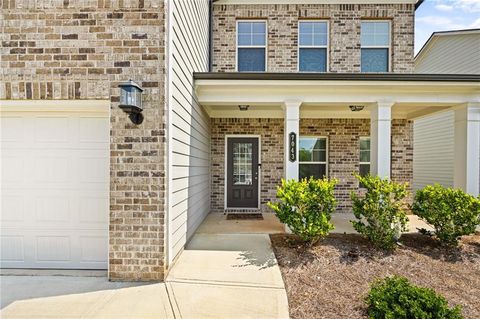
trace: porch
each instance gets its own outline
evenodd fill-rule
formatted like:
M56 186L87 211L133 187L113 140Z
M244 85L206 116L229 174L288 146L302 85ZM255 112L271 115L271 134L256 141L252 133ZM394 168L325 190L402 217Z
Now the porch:
M480 108L478 101L479 84L475 79L462 76L442 76L383 74L378 75L352 74L285 74L205 73L195 75L196 94L199 102L207 112L211 120L211 212L226 212L236 209L269 212L266 204L275 199L276 189L282 178L294 179L312 174L324 175L340 180L337 187L338 211L349 212L351 207L349 195L352 190L358 189L358 183L351 174L368 171L372 174L411 184L413 177L413 120L447 110L454 110L456 119L455 130L455 186L477 196L479 190ZM325 145L305 151L307 139L313 139L315 145ZM370 147L362 149L361 141L368 138ZM310 164L304 156L313 156ZM243 152L237 149L243 145Z

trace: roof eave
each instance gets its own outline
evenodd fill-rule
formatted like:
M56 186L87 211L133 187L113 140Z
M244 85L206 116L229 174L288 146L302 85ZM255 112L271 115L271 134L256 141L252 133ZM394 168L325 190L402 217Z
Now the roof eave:
M197 72L193 74L194 80L283 80L312 80L343 81L347 80L350 81L419 81L442 82L476 82L480 83L480 75L470 74L430 74L380 73L292 73L268 73L264 72L260 73L240 72Z

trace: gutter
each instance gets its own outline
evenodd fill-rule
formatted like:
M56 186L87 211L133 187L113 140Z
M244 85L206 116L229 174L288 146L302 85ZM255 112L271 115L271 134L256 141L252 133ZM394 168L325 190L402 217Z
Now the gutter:
M417 10L422 4L425 0L418 0L418 1L415 5L415 10Z
M421 81L444 82L476 82L480 83L480 75L472 74L442 74L392 73L297 73L265 73L235 72L195 72L192 77L196 80L283 80L319 80L342 81L346 80L351 81Z

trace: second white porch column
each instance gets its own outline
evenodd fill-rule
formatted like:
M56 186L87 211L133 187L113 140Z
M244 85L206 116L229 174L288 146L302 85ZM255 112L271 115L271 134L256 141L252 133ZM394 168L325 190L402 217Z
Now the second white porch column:
M463 189L466 192L474 196L479 196L480 170L480 103L467 103L455 109L454 138L454 187Z
M285 155L284 159L285 163L285 179L298 179L299 174L298 155L299 129L300 109L301 101L294 100L296 101L285 101L284 104L285 121L284 128L284 149ZM295 139L292 142L292 136ZM295 154L291 154L292 151Z
M371 144L371 166L370 171L371 175L375 176L377 175L383 178L387 177L390 178L391 162L391 110L393 103L391 102L377 102L377 104L371 108L371 114L370 136Z

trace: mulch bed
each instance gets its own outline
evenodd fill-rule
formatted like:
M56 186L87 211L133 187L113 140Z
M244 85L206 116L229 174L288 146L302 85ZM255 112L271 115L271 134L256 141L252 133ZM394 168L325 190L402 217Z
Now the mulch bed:
M295 236L282 234L271 235L271 239L287 290L291 318L366 318L366 308L363 301L373 280L395 274L407 277L414 284L434 289L448 300L450 305L461 305L463 315L467 318L480 319L480 232L475 235L464 237L458 249L448 249L441 246L432 238L418 234L404 234L401 240L403 244L394 253L385 253L374 248L367 240L356 234L332 234L312 247L304 246Z

